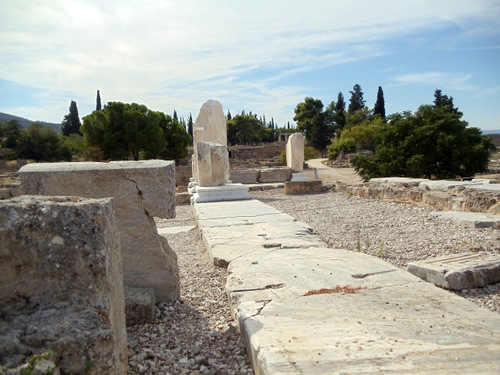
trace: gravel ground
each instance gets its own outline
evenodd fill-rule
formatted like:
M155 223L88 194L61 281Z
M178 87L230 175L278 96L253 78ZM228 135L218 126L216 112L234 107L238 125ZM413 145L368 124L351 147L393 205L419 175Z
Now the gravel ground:
M231 314L227 297L224 290L226 274L226 269L215 268L199 236L197 227L185 232L167 235L167 240L172 249L177 253L181 284L181 301L173 304L164 304L157 307L155 323L137 326L128 328L129 355L129 374L170 374L174 375L191 374L219 375L232 374L254 374L247 356L245 347ZM157 219L157 227L193 226L197 225L190 205L177 206L177 217L173 220Z
M243 343L231 314L227 297L224 291L226 270L214 267L199 237L199 232L195 229L167 236L169 244L178 255L181 280L181 301L171 305L160 305L156 310L155 323L129 328L129 374L253 374ZM480 229L430 218L428 214L433 209L402 203L393 203L360 198L342 193L329 192L313 195L285 196L282 188L251 193L254 197L308 224L331 247L363 252L379 257L401 268L405 268L408 262L436 256L467 251L486 251L500 254L500 230ZM456 293L481 306L500 313L500 283L485 288L465 290ZM196 226L191 206L178 206L176 220L157 220L157 227Z

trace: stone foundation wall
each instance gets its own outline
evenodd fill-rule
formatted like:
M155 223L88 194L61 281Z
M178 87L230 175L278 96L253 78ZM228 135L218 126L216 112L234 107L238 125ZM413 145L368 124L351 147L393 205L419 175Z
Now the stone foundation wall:
M493 180L452 181L403 178L393 177L391 178L375 178L364 184L350 185L338 184L338 190L365 198L382 199L434 206L442 210L453 211L478 212L500 214L500 184Z
M127 374L127 345L125 325L123 280L119 232L113 199L86 199L70 197L23 196L0 202L0 314L0 374L2 366L10 368L26 363L29 356L53 350L53 360L63 374Z

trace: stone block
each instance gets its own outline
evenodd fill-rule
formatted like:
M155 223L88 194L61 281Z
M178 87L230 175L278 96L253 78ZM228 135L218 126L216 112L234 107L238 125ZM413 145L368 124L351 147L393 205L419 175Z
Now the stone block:
M154 290L148 288L124 287L125 305L126 325L130 326L147 323L151 323L154 319L155 305L155 295Z
M255 184L257 183L258 171L255 169L232 169L234 170L230 170L230 180L234 183L251 184Z
M283 167L279 168L267 168L259 170L258 183L281 182L290 181L292 177L292 171L289 167L284 168Z
M304 157L304 144L303 135L300 133L293 133L288 139L286 147L286 153L287 167L291 168L293 172L299 172L303 171Z
M2 244L0 251L0 299L0 364L6 367L15 367L24 362L34 353L53 351L56 365L66 374L127 374L127 345L125 325L123 281L119 231L114 203L111 198L99 199L88 199L68 197L23 196L0 202L0 240ZM94 364L92 370L88 372L88 363Z
M500 257L496 255L484 253L464 253L460 254L455 254L429 259L408 264L408 271L419 277L440 287L452 290L458 290L481 287L500 282Z
M199 186L202 187L212 187L224 185L229 179L229 161L227 147L220 144L209 142L197 142L197 171Z
M305 194L315 193L319 193L323 191L323 186L321 180L313 180L311 181L289 181L285 182L284 191L286 195Z
M180 295L179 277L176 254L172 251L165 239L158 235L153 217L170 218L175 217L175 165L174 161L153 160L149 161L97 163L88 162L80 163L51 163L29 164L19 170L23 191L27 194L77 196L91 198L114 197L119 223L120 238L122 246L122 254L124 282L127 286L154 288L157 302L171 302L178 299Z

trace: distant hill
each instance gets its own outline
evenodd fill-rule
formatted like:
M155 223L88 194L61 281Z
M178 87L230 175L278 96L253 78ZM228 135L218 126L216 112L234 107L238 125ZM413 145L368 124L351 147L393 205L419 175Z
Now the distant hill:
M17 120L22 127L25 128L29 127L33 122L37 122L45 126L48 126L52 128L58 132L61 132L61 124L51 123L46 122L42 121L35 121L20 117L0 112L0 123L9 122L7 121L13 120Z

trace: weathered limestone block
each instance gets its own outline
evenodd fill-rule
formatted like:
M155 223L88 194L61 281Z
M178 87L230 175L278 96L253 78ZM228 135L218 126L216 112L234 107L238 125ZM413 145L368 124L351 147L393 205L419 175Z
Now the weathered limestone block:
M230 179L233 183L252 184L256 184L257 182L258 170L245 168L246 169L236 169L230 170Z
M158 235L153 216L164 218L175 218L175 162L169 161L153 160L149 161L98 163L52 163L28 164L19 171L23 190L25 194L78 196L91 198L114 197L119 224L123 266L124 284L128 286L154 288L157 302L171 302L179 298L180 293L177 257L163 237Z
M198 154L197 145L198 142L210 142L219 144L227 147L227 136L226 121L223 109L221 103L215 100L209 100L204 103L196 120L193 127L193 136L194 154L192 160L193 176L197 181L197 175L198 169L197 165L198 159L197 152Z
M260 169L258 180L259 183L279 182L290 181L292 177L292 170L289 168L266 168L261 170Z
M197 157L198 161L197 168L198 179L200 187L212 187L225 185L225 184L229 179L229 162L227 148L226 146L220 144L209 142L197 142Z
M322 192L323 188L322 181L320 180L312 180L308 181L289 181L285 182L284 191L285 194L288 195L303 194L318 193Z
M413 274L427 281L446 289L454 290L458 290L482 287L500 282L500 258L498 255L485 253L462 253L460 254L454 254L413 262L408 264L408 271Z
M15 367L24 362L34 353L41 353L51 350L55 352L54 361L63 374L127 374L127 345L125 325L123 281L119 233L115 207L111 198L99 199L88 199L69 197L24 196L0 202L0 318L0 366Z
M293 172L299 172L303 171L304 157L304 144L303 135L300 133L293 133L288 139L286 147L286 153L287 167L291 168Z

